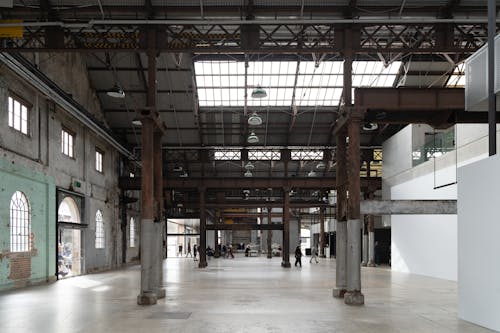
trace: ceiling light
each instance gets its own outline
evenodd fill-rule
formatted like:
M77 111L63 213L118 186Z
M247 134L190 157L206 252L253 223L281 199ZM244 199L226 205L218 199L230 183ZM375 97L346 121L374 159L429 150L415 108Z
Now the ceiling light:
M365 123L363 126L363 130L368 131L376 130L378 127L379 126L375 123Z
M262 124L262 118L254 111L250 116L248 119L248 124L253 126L257 126Z
M107 95L114 98L123 98L125 97L125 93L118 84L115 84L111 89L106 92Z
M316 175L317 175L315 171L311 170L307 175L309 177L316 177Z
M316 165L316 169L320 170L324 170L326 168L326 164L322 161L321 161Z
M140 119L136 117L136 118L133 119L131 123L136 126L142 126L142 122L141 119Z
M254 98L263 98L267 97L267 93L266 92L262 87L258 86L252 91L251 97Z
M250 132L252 133L248 136L247 141L247 142L252 144L254 143L258 143L259 141L259 139L257 135L253 132Z
M255 168L255 166L250 162L249 162L244 166L246 170L254 170Z
M179 172L183 171L183 167L181 166L174 166L173 171L175 172Z
M187 178L189 176L187 172L185 171L178 176L182 178Z
M244 177L253 177L253 173L249 170L248 170L244 173Z

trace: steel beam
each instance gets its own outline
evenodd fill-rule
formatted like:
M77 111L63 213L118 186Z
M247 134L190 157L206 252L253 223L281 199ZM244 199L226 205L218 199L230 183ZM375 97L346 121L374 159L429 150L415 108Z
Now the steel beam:
M417 214L457 214L457 200L364 200L360 202L360 209L362 214L383 215L389 215L396 214L400 215Z
M164 189L197 189L201 187L212 189L252 189L275 188L281 188L286 185L291 188L316 189L334 189L337 187L336 178L329 177L319 178L311 178L307 177L301 178L297 177L281 178L215 178L186 178L182 179L176 178L164 178ZM132 178L122 177L119 182L121 188L127 190L140 190L141 177L136 177ZM361 188L381 188L381 178L361 178Z
M25 29L23 38L6 39L0 48L1 52L15 52L24 51L35 52L119 50L133 52L144 50L147 48L145 26L156 27L159 36L157 48L160 52L227 53L275 53L280 54L343 53L344 49L342 43L346 38L344 34L346 26L357 31L359 36L353 46L354 54L407 53L412 52L429 54L442 53L454 53L463 57L474 52L487 41L487 25L484 19L474 20L470 19L460 20L391 19L390 23L385 19L344 20L340 19L316 20L273 20L95 20L73 23L61 21L45 22L25 22L17 24ZM258 28L258 40L248 45L242 42L242 25L252 24ZM453 38L440 36L445 32L439 26L443 24L449 24ZM449 45L440 45L436 40L448 39L452 41ZM0 25L6 27L14 24L5 23ZM308 35L307 42L302 38ZM475 38L469 38L472 33Z
M240 223L224 224L219 223L219 224L206 224L206 230L284 230L284 224L273 224L267 225L269 224L246 223Z

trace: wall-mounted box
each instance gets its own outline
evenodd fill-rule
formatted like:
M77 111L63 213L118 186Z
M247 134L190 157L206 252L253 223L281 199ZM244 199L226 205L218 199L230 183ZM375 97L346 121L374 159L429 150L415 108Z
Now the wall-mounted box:
M465 91L465 109L468 111L488 111L488 63L487 59L488 55L488 45L485 45L477 51L465 61L465 74L466 78ZM500 98L498 98L500 90L500 35L496 35L494 43L495 47L495 74L494 91L497 96L497 111L500 107Z

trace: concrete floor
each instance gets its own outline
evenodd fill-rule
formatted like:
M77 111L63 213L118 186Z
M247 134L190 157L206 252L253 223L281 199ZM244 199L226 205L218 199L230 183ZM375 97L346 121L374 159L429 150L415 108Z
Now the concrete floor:
M121 332L177 332L287 332L413 332L493 332L476 325L457 319L457 286L454 282L407 274L395 273L385 268L362 268L363 292L365 296L365 306L355 307L345 305L342 300L331 298L335 272L335 260L321 259L319 264L309 264L309 258L305 258L303 267L286 269L280 267L280 258L266 259L265 256L248 258L239 256L235 259L211 259L207 269L199 270L191 258L169 258L164 265L167 297L154 306L136 306L140 272L138 266L116 271L70 278L53 284L0 293L0 333L38 332Z

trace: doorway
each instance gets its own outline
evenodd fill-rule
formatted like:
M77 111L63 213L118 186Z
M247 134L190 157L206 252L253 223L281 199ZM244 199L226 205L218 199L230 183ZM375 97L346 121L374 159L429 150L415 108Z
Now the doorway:
M74 199L68 196L63 199L58 208L58 228L57 273L58 280L59 279L65 278L82 274L82 240L80 211L77 204Z

